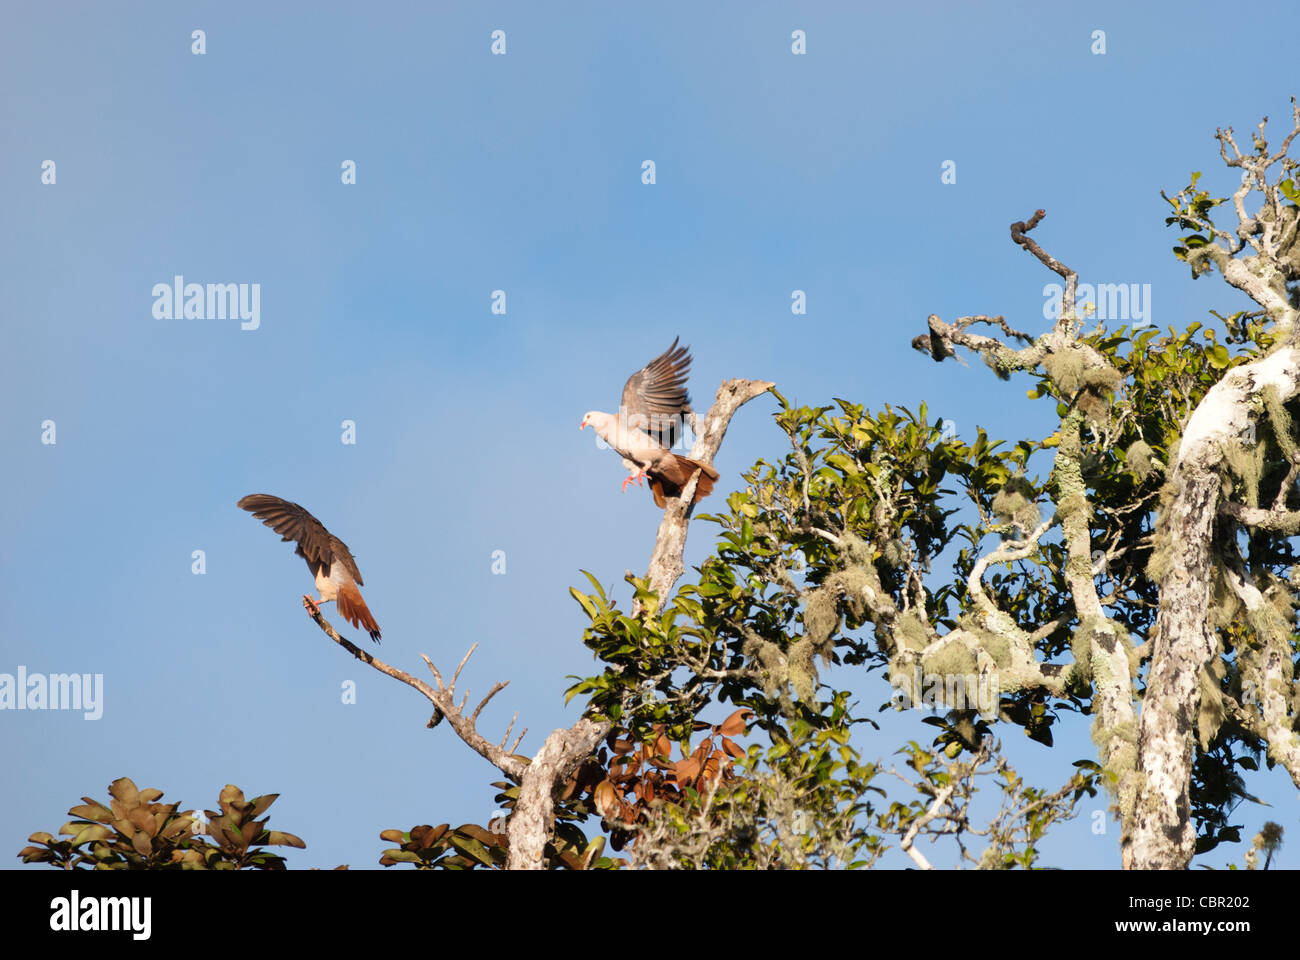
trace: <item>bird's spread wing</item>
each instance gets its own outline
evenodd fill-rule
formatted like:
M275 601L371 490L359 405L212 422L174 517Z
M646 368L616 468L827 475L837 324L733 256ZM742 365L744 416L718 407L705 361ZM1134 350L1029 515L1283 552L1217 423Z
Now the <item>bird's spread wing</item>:
M629 378L624 387L621 406L630 426L644 430L662 446L671 447L676 441L682 418L690 414L689 397L686 387L691 359L688 347L679 347L676 337L672 345L663 353Z
M361 575L347 546L327 530L322 523L300 505L267 494L256 494L243 497L237 504L282 536L282 540L298 543L296 553L305 559L313 575L322 570L328 571L335 560L340 561L358 585L364 585Z

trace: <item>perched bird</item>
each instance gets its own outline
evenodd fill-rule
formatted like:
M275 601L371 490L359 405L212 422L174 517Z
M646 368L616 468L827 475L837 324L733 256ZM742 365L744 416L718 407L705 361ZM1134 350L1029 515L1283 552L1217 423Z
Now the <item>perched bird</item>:
M579 429L590 425L599 436L622 456L629 475L623 482L623 490L631 482L641 483L647 477L657 507L666 508L666 497L679 497L695 472L700 471L694 496L697 500L708 495L719 475L712 467L671 452L670 448L680 436L684 419L691 413L686 385L691 359L688 347L679 347L677 337L670 348L626 380L618 416L596 411L586 412Z
M267 494L252 494L239 499L237 506L248 511L281 536L283 541L295 541L297 545L295 553L305 559L314 576L316 587L320 594L319 605L335 599L340 615L358 629L364 628L375 643L380 641L380 629L358 590L363 583L362 577L346 544L327 530L324 525L300 505Z

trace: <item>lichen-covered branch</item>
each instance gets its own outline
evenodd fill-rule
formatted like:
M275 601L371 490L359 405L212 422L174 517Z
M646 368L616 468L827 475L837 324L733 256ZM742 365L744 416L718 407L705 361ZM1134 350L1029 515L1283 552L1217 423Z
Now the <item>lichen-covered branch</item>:
M1062 420L1057 456L1053 469L1067 555L1064 573L1078 621L1076 629L1076 649L1086 651L1083 662L1076 662L1072 671L1079 682L1091 682L1094 692L1092 706L1094 717L1093 738L1099 749L1101 762L1115 777L1120 813L1131 808L1135 789L1134 780L1136 716L1133 681L1136 665L1130 658L1130 643L1126 629L1105 613L1096 585L1093 558L1094 547L1091 532L1094 510L1085 484L1082 462L1085 455L1082 435L1085 417L1082 407L1073 407Z
M995 605L983 587L983 575L992 566L1024 559L1038 553L1041 537L1055 524L1061 524L1068 557L1065 573L1081 628L1086 632L1088 654L1073 665L1074 678L1098 683L1098 725L1108 730L1126 729L1130 755L1135 721L1128 636L1106 617L1094 581L1090 519L1092 511L1082 475L1083 428L1107 409L1102 396L1119 385L1121 379L1114 366L1091 345L1080 342L1076 322L1077 274L1028 236L1046 215L1040 208L1029 220L1011 224L1012 240L1065 280L1060 320L1052 330L1036 339L1011 327L1002 316L965 316L950 324L931 314L927 319L928 333L914 339L913 346L940 361L955 355L958 345L982 356L1001 378L1017 371L1048 374L1071 407L1062 421L1053 478L1057 490L1058 514L1021 540L1006 541L974 563L966 584L980 618L978 629L954 630L940 639L926 623L929 640L923 650L899 650L890 671L905 674L915 662L925 666L928 654L963 643L984 672L996 667L1003 691L1038 688L1063 696L1068 676L1059 665L1038 663L1032 650L1036 634L1023 629ZM975 324L999 327L1011 339L1027 344L1018 348L1000 339L968 331ZM1123 741L1103 734L1103 758L1109 764L1123 752ZM988 635L992 634L998 651L990 656ZM1044 628L1056 629L1059 619Z
M1283 183L1298 167L1286 153L1300 130L1300 106L1293 97L1293 127L1278 151L1270 153L1261 122L1253 154L1241 154L1230 128L1217 134L1224 163L1243 172L1242 184L1232 199L1238 222L1233 239L1210 223L1207 202L1189 201L1187 189L1172 201L1182 221L1213 234L1212 241L1188 249L1187 258L1194 269L1208 261L1217 266L1227 282L1252 298L1266 313L1283 340L1259 359L1232 368L1203 396L1183 431L1157 527L1157 568L1160 602L1138 745L1140 780L1131 828L1124 831L1124 865L1136 868L1186 868L1194 852L1196 839L1188 816L1191 766L1194 758L1196 723L1202 708L1202 670L1218 658L1219 646L1210 615L1217 578L1227 578L1253 618L1266 613L1258 591L1216 547L1217 519L1222 515L1245 525L1277 530L1288 522L1286 512L1225 504L1222 500L1224 463L1252 428L1257 409L1276 410L1300 392L1300 350L1295 346L1297 311L1286 285L1300 279L1300 246L1296 244L1297 208L1282 198ZM1238 650L1245 671L1255 671L1262 690L1256 722L1247 714L1248 726L1267 736L1270 752L1296 777L1296 741L1286 704L1292 690L1290 649L1276 649L1277 630L1256 629L1264 651ZM1244 201L1255 190L1264 196L1259 212L1249 215ZM1282 169L1272 180L1268 172L1276 163ZM1254 253L1238 257L1248 246ZM1284 448L1295 444L1283 437Z
M1296 786L1300 788L1300 735L1295 730L1292 704L1296 683L1292 649L1293 625L1245 573L1233 567L1228 569L1227 578L1240 599L1262 642L1239 650L1237 654L1242 683L1241 703L1235 705L1234 716L1267 745L1268 756L1285 769Z
M1182 869L1188 865L1196 847L1189 816L1189 788L1197 717L1201 703L1200 672L1219 650L1209 614L1215 580L1223 560L1215 551L1215 520L1221 509L1221 470L1225 454L1249 429L1253 406L1262 404L1264 391L1272 388L1283 403L1300 393L1300 350L1285 345L1259 360L1232 368L1210 389L1195 410L1182 436L1157 530L1159 564L1153 573L1160 587L1160 603L1138 742L1138 765L1141 775L1131 829L1126 830L1123 845L1125 866L1148 869Z

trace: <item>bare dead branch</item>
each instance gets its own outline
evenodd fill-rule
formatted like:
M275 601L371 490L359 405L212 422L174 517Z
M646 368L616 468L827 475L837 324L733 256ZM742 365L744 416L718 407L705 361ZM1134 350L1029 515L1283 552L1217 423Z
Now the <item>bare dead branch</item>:
M476 721L481 711L494 696L508 685L509 681L503 682L496 682L488 694L480 702L473 712L470 717L471 722Z
M464 717L452 700L451 691L444 686L437 670L427 656L421 656L433 672L437 683L436 688L413 676L380 660L341 636L325 618L309 597L304 597L304 606L323 632L359 660L381 673L408 685L426 697L435 708L435 717L441 715L446 717L455 733L470 747L507 775L515 777L521 775L525 765L518 759L504 752L478 734L472 719ZM429 725L436 726L438 721L431 718Z
M661 604L665 601L671 588L684 572L683 559L689 517L693 507L687 499L670 499L661 522L647 575L651 589L659 596ZM711 464L724 438L732 416L742 405L773 388L773 382L739 379L722 382L691 451L690 459ZM683 496L692 496L693 490L688 486ZM634 605L633 616L639 613L638 607Z
M507 729L499 745L504 749L507 741L513 729L514 724L518 717L518 710L513 715L507 727Z
M452 680L449 688L454 692L457 681L462 670L478 646L478 642L474 642L462 659L453 675Z
M1010 228L1012 240L1034 255L1042 263L1065 280L1063 307L1058 327L1062 329L1068 327L1075 317L1077 282L1077 273L1046 252L1027 234L1036 227L1045 215L1045 209L1038 209L1029 221L1013 223Z

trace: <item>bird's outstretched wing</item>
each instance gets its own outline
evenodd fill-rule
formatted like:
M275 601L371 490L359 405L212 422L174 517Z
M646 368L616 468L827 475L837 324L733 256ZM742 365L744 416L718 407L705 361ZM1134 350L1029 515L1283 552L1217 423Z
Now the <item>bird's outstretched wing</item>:
M620 411L631 427L642 429L663 447L671 448L677 439L682 420L690 414L689 397L686 387L691 360L688 346L678 347L678 337L670 347L627 380L623 391Z
M248 511L281 536L283 541L297 543L296 553L304 558L314 575L323 570L327 573L335 560L340 561L358 585L364 585L363 579L347 546L338 538L332 535L317 518L300 505L271 495L253 494L239 499L237 506Z

